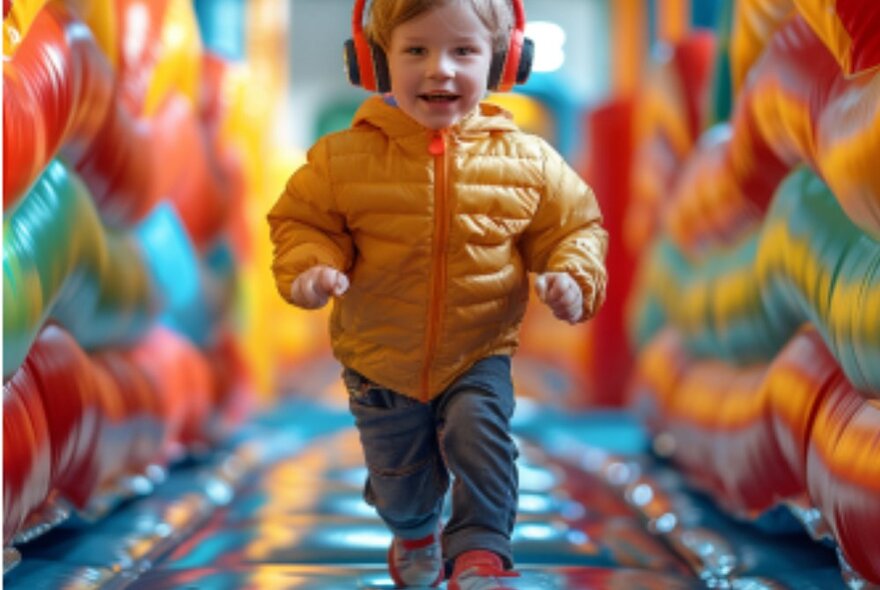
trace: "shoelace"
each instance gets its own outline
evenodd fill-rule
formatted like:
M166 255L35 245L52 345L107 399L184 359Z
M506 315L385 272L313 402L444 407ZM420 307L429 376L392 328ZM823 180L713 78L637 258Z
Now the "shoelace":
M402 548L404 549L403 554L398 557L402 564L407 564L424 560L422 559L433 560L437 555L438 544L433 544L426 547L410 549L405 546Z

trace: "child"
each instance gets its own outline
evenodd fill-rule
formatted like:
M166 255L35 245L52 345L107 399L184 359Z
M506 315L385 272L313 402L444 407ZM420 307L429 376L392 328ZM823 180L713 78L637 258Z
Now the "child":
M388 557L390 573L398 587L438 585L444 576L444 557L454 564L448 587L453 590L499 587L504 577L515 576L510 541L517 506L517 450L509 430L514 404L510 365L528 296L528 272L537 272L536 292L557 318L573 324L591 318L604 300L606 277L604 262L607 240L597 203L591 191L544 140L520 132L503 109L479 102L486 92L493 56L506 48L513 17L507 0L373 0L367 34L385 53L391 95L370 97L358 110L350 129L321 138L309 152L307 163L294 173L268 217L275 249L273 269L279 291L291 304L308 309L321 308L333 297L330 331L334 354L346 369L342 372L369 471L364 495L394 534ZM445 526L440 522L443 500L452 479L452 514Z

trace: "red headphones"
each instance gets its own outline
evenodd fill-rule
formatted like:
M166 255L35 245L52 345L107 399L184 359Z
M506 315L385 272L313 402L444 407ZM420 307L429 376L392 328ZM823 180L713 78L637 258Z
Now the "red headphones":
M360 86L369 91L390 92L390 76L384 51L376 44L368 39L363 30L363 16L366 0L356 0L353 10L352 24L353 38L346 41L344 45L344 55L346 68L349 80L353 85ZM511 0L514 14L514 25L506 50L494 53L490 67L487 88L494 91L509 91L516 84L525 83L531 71L534 52L534 45L531 39L525 37L525 13L522 0Z

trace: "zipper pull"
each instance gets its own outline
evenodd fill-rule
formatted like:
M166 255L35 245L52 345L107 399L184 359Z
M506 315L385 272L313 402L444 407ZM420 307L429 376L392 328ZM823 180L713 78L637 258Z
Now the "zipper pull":
M441 156L445 151L445 140L444 133L440 130L434 130L429 140L428 151L434 156Z

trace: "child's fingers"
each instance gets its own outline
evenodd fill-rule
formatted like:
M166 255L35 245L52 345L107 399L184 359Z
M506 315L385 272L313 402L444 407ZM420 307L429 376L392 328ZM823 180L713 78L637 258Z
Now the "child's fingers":
M311 275L306 278L306 282L304 292L309 303L315 306L321 306L326 301L327 295L327 291L323 286L323 272L316 275Z
M547 287L547 300L559 301L563 300L567 293L564 282L558 275L549 276Z
M318 279L316 282L316 291L329 295L332 291L336 282L336 277L337 271L329 267L322 267Z
M333 294L338 297L344 294L348 289L349 285L349 281L347 277L344 273L337 272L336 280L333 289Z
M313 277L304 274L297 278L293 283L291 290L292 300L298 305L308 308L312 308L315 304L314 300Z
M581 317L583 301L579 286L568 275L558 274L548 277L545 302L552 307L555 317L573 324Z
M314 267L300 275L294 282L291 288L292 299L296 304L309 309L319 308L325 305L336 284L336 271L327 267Z
M580 319L583 312L583 296L577 282L567 273L554 273L539 275L535 281L535 289L539 299L550 307L555 317L573 324Z
M539 300L546 301L547 281L547 277L544 275L539 275L535 281L534 287Z
M546 291L546 299L554 301L570 301L577 293L577 284L566 275L562 274L556 274L548 277Z
M553 308L554 316L558 319L571 323L575 323L580 319L582 311L580 305L570 304L560 305Z
M348 278L344 273L332 268L327 267L322 269L321 278L321 292L322 296L327 297L331 295L339 296L347 291L349 284Z

